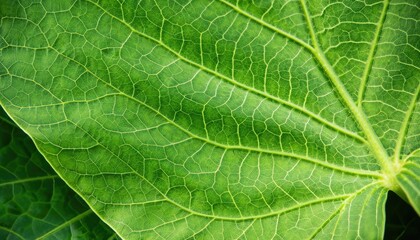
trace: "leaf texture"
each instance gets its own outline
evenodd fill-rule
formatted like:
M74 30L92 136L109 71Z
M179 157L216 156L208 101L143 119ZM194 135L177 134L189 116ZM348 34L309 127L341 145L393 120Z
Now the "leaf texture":
M378 239L383 237L385 200L389 189L407 197L418 212L419 158L404 160L420 147L419 115L419 2L414 0L396 1L226 1L47 1L41 3L6 1L1 2L0 59L0 102L13 119L28 133L53 167L121 237L128 239L150 238L279 239L303 238Z

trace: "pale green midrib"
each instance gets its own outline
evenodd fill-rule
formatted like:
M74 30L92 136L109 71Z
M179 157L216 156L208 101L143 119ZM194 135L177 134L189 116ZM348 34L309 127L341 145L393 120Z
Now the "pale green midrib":
M3 187L8 185L12 185L24 183L28 182L39 181L52 179L56 179L60 177L57 175L48 175L50 176L45 176L29 178L16 180L8 182L4 182L0 183L0 187Z
M358 169L349 168L327 163L328 162L292 153L282 152L249 147L241 146L228 146L200 136L194 134L181 126L157 110L136 98L132 96L126 94L116 87L105 81L99 77L82 64L71 58L61 53L54 48L50 47L50 49L54 51L61 56L83 67L86 71L97 79L113 89L117 91L116 95L120 95L130 99L144 106L150 110L154 112L163 118L168 122L191 137L225 149L234 149L250 151L261 152L283 156L290 157L301 160L321 165L325 167L343 172L359 175L371 176L372 177L379 178L382 176L378 173L373 171ZM62 102L56 105L61 105L66 104ZM90 101L97 101L97 99L94 99ZM72 101L71 103L75 103L78 101ZM82 103L88 101L81 101ZM105 96L109 96L109 94Z
M36 238L36 240L40 240L44 239L49 236L59 231L73 223L78 221L89 215L93 213L94 212L90 209L80 214L65 222L56 227L48 232L41 236Z
M364 94L365 93L367 80L372 69L374 56L377 48L380 36L383 26L385 20L386 14L389 4L389 0L384 0L384 4L375 32L374 38L371 44L371 47L368 56L364 70L361 79L360 86L358 91L357 106L361 108Z
M394 153L394 158L393 160L395 165L399 165L404 160L400 160L401 153L403 144L407 133L408 132L408 128L412 115L414 112L419 95L420 89L420 83L419 83L410 103L403 121L401 125L400 129L395 148Z
M305 0L300 0L308 26L314 47L315 45L316 52L314 52L315 56L336 88L339 94L354 116L365 134L369 143L369 147L383 170L384 184L392 190L396 190L398 187L395 182L395 177L396 173L393 165L387 153L372 127L363 111L359 108L357 106L343 84L323 52L318 42L309 12L306 6Z
M23 240L25 240L25 238L23 236L16 232L12 230L0 225L0 230L3 230L10 233Z
M337 214L342 214L342 210L346 207L347 204L355 198L366 189L372 186L376 185L378 184L374 182L365 186L354 193L342 202L340 207L338 207L335 212L331 214L329 218L324 221L322 225L317 228L313 233L309 239L313 239L323 230L325 226L331 222Z
M245 11L244 11L237 6L224 0L220 0L219 1L228 6L240 14L248 18L273 31L297 43L303 47L311 52L315 51L315 50L312 46L300 39L295 36L272 25L252 15Z
M107 14L111 17L115 19L127 27L133 32L161 46L181 60L211 75L213 75L240 88L257 95L262 97L279 103L287 106L298 111L323 124L327 126L332 129L351 137L365 144L367 144L366 140L362 137L357 134L322 117L302 107L291 102L286 101L274 96L270 94L248 86L215 71L197 63L188 59L181 55L159 40L156 39L137 30L127 23L113 15L105 9L96 3L89 0L86 0L97 7Z

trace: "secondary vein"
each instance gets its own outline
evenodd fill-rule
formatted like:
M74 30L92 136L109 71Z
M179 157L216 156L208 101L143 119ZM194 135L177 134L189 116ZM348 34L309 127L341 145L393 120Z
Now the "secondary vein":
M419 84L413 96L401 126L396 144L394 152L394 164L398 164L400 158L403 142L404 144L405 137L407 133L409 124L413 113L416 106L417 100L419 97L420 88L420 84Z
M368 57L363 73L358 93L358 95L357 104L360 108L362 103L363 97L366 87L367 80L371 71L373 63L373 59L377 48L378 43L382 29L386 14L389 4L389 0L385 0L383 8L381 14L380 19L377 25L374 38L372 42Z

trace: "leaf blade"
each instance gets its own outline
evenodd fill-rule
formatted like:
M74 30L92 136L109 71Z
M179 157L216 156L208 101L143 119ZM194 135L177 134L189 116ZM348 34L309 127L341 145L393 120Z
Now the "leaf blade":
M259 6L243 3L193 1L184 5L159 1L150 2L64 1L57 5L51 1L26 6L23 0L22 12L37 13L20 16L21 12L10 10L1 17L1 60L0 102L29 134L54 168L89 204L97 213L123 237L136 239L144 237L167 238L176 230L178 238L200 236L220 238L259 237L311 237L323 234L324 228L332 228L344 236L369 236L369 230L359 223L365 218L376 223L375 237L383 237L385 190L380 179L394 170L388 166L388 153L382 147L382 136L377 137L375 121L356 106L353 92L336 66L331 64L331 52L327 45L328 55L318 46L315 52L301 31L304 13L279 12L280 16L297 21L296 27L283 31L272 16L278 16L272 10L277 2ZM325 46L318 15L310 16L315 7L301 1L315 45ZM360 9L357 3L341 10L356 19ZM339 203L353 204L352 194L358 194L366 186L373 186L354 199L357 208L347 208ZM376 15L373 10L367 21L358 23L368 25L368 32L375 32L375 27L370 26ZM416 128L407 123L408 136L416 136ZM297 2L284 2L284 7L296 10ZM341 215L351 216L353 229L346 228L348 222ZM319 218L307 219L314 209L321 213ZM363 211L368 205L366 214L356 218L354 212ZM378 2L364 7L372 9L382 5ZM294 222L301 224L292 232L284 227L293 228ZM23 35L15 31L17 25L25 30ZM325 4L322 10L326 12L334 5ZM220 231L228 226L233 230L229 233ZM372 40L382 43L378 33ZM374 50L370 50L366 56L373 56Z

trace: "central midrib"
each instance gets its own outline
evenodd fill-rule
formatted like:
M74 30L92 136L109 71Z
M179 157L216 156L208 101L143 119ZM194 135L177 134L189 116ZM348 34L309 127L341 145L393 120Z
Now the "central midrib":
M367 139L369 147L382 169L383 175L384 185L390 189L398 192L398 184L394 181L396 181L395 177L397 173L391 160L386 151L361 108L357 106L338 76L329 61L326 57L318 42L310 15L306 5L305 0L300 0L308 26L315 51L313 53L316 58L334 85L342 99L349 109L362 129ZM384 10L385 12L387 10L388 0L386 0L380 16L385 16ZM382 17L379 21L383 21Z

